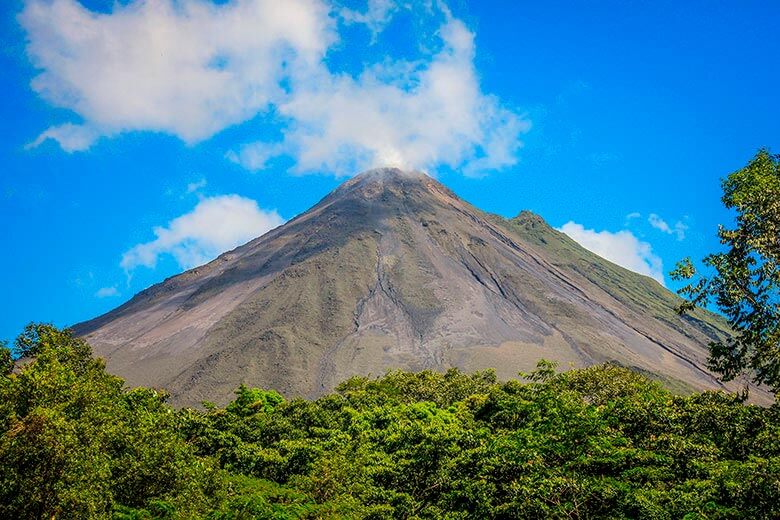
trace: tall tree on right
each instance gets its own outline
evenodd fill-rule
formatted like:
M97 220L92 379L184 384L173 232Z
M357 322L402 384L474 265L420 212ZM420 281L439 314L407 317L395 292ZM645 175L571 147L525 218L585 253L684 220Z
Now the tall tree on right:
M765 384L771 387L776 396L780 393L780 257L780 155L774 155L762 148L745 167L730 174L722 183L724 205L736 212L734 229L719 225L718 235L724 247L723 251L711 254L703 259L704 273L699 273L689 258L680 262L672 273L672 279L689 280L690 284L677 291L687 300L679 309L683 314L698 306L715 305L727 319L735 333L727 340L711 343L710 368L721 374L724 380L731 380L742 374L748 373L756 383Z

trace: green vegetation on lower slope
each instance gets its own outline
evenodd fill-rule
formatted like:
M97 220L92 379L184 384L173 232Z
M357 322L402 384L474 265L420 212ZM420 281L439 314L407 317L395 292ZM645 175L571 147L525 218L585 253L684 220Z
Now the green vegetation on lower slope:
M515 234L528 243L541 247L559 267L567 267L593 283L618 301L643 315L655 317L680 330L680 317L676 310L682 304L683 300L651 278L635 273L606 260L591 252L563 233L553 228L540 217L528 211L524 211L511 219L493 216L492 221ZM714 340L728 333L730 329L725 319L711 312L699 309L686 318L697 322L702 329Z
M544 361L522 381L497 382L491 371L467 375L454 370L444 374L393 372L380 379L353 378L341 384L336 392L316 401L284 400L277 392L241 387L228 407L175 410L164 404L164 393L148 389L123 390L121 380L105 373L103 362L92 359L87 344L50 326L29 326L16 345L28 360L12 371L9 362L0 363L0 518L106 518L129 519L174 518L246 519L255 518L685 518L689 519L778 518L780 505L780 409L744 405L736 396L712 392L677 397L641 375L610 364L558 374Z

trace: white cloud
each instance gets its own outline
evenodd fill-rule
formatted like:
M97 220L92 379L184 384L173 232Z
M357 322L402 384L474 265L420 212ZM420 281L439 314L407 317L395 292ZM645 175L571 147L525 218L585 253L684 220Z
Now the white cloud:
M334 39L334 20L328 16L329 7L319 0L235 0L223 5L201 0L183 0L131 1L126 4L115 3L112 14L94 13L75 0L28 0L19 18L28 35L28 55L40 72L32 82L33 89L51 104L74 111L85 120L81 128L71 124L63 135L62 125L45 131L36 142L49 138L57 140L66 151L82 150L89 146L86 137L109 136L126 131L145 130L172 133L188 143L198 142L227 127L247 120L266 108L280 94L284 68L294 62L319 62ZM73 145L72 135L80 128L78 147Z
M626 217L627 220L631 220L642 217L641 216L641 213L637 212L631 212L633 213L629 213Z
M224 195L202 199L193 210L170 221L167 225L154 228L155 240L137 245L122 255L121 266L129 272L139 266L154 268L161 255L172 255L182 268L190 268L207 262L224 252L263 234L285 222L277 212L262 210L255 201L236 195Z
M460 168L468 175L515 164L520 145L519 135L528 130L530 122L502 107L496 98L482 94L473 61L475 51L473 34L458 20L450 19L439 29L443 48L426 63L393 62L381 64L367 70L357 79L347 75L331 74L327 70L300 83L298 89L277 110L290 121L282 143L253 143L230 156L251 169L262 168L271 157L285 152L297 158L297 171L328 171L343 174L353 173L369 167L388 166L429 169L441 165Z
M362 12L357 10L342 8L339 13L342 19L347 23L358 23L365 24L372 33L374 41L378 33L382 31L387 24L391 20L393 15L399 8L398 2L394 0L368 0L366 10Z
M249 170L254 171L262 170L266 168L270 160L284 152L280 145L268 144L260 142L256 142L242 145L237 151L231 150L227 152L226 158L235 163Z
M686 233L688 226L681 221L675 223L674 227L670 226L666 221L656 214L649 214L648 220L649 224L654 228L668 234L672 234L676 235L677 239L681 241L685 239Z
M226 128L272 111L281 127L282 142L251 141L234 147L226 157L252 170L263 169L274 156L289 155L296 161L296 170L351 174L370 166L391 165L431 169L442 165L461 169L469 176L516 164L521 135L531 127L527 119L504 106L498 98L482 92L475 64L474 33L452 16L443 1L410 10L439 29L419 43L421 58L413 62L386 57L355 75L332 69L333 63L325 59L329 51L350 44L340 41L339 22L364 24L375 36L403 6L392 0L369 0L366 11L340 9L324 0L232 0L219 5L206 0L135 0L115 4L110 14L94 13L74 0L28 0L19 18L28 35L28 55L40 72L31 85L48 103L72 110L82 121L53 127L43 132L33 145L54 138L67 152L85 150L99 137L131 131L155 131L175 135L187 143L197 143Z
M200 190L207 185L207 180L205 178L201 179L201 180L189 183L186 188L186 194L191 194Z
M652 227L661 231L665 233L671 234L673 232L667 222L661 218L656 214L650 214L648 218L648 222Z
M34 141L27 145L27 148L35 148L47 140L53 140L57 142L63 150L69 153L87 150L101 134L90 127L68 123L60 125L51 127L40 134Z
M678 220L674 227L674 232L680 242L685 239L687 230L689 229L689 226Z
M103 287L96 291L95 296L99 298L105 298L117 296L119 295L119 292L115 286L111 286L107 287Z
M570 221L558 229L566 234L585 248L610 261L627 269L653 278L663 285L664 283L663 266L661 258L654 253L649 243L641 241L627 229L613 233L608 231L596 231L592 229L586 229L583 225Z

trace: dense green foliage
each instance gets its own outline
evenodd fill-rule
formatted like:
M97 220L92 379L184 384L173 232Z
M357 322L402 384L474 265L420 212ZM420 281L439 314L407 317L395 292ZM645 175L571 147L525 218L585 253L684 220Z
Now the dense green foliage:
M93 518L107 515L116 503L131 507L170 501L170 505L186 516L205 507L213 490L218 469L211 459L198 457L177 431L177 414L164 403L164 395L149 389L123 390L123 381L106 373L103 362L92 358L89 346L69 333L44 325L28 326L17 342L17 350L24 356L23 367L16 373L0 377L0 518Z
M771 154L766 150L761 150L745 167L729 175L723 182L723 204L736 212L736 223L734 229L720 228L718 232L724 251L707 256L703 261L704 265L714 273L710 276L699 276L697 280L679 291L688 300L681 308L682 312L712 303L722 311L735 333L728 340L711 344L710 368L722 374L725 380L731 380L742 373L749 373L757 383L769 385L777 395L780 390L780 156ZM697 273L690 259L685 259L672 274L674 278L688 280L697 278Z
M445 374L393 372L380 379L352 378L318 401L287 400L275 392L241 387L227 408L207 405L204 410L173 410L164 403L164 394L148 389L123 390L121 380L106 374L102 362L91 358L87 344L47 325L29 326L16 347L32 359L0 376L0 518L200 518L223 519L276 518L683 518L691 519L778 518L780 509L780 409L746 405L736 396L713 392L680 397L630 370L608 364L559 374L546 362L521 381L498 382L491 371L467 375L452 369Z

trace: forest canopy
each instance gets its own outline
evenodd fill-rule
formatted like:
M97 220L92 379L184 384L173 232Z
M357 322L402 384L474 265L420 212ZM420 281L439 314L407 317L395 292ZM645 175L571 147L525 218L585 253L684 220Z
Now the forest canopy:
M122 380L106 373L103 361L93 358L86 342L49 325L29 325L15 345L25 357L14 366L6 349L0 377L0 518L105 518L128 519L175 518L245 519L254 518L687 518L777 518L780 510L780 408L746 405L740 397L716 391L678 396L631 370L608 364L558 374L547 361L520 381L499 382L493 372L392 372L378 379L352 378L319 400L285 399L277 392L241 386L228 406L177 410L165 404L166 393L148 388L125 389Z

